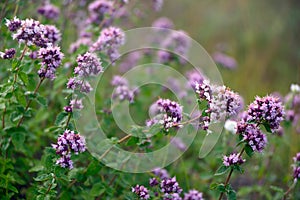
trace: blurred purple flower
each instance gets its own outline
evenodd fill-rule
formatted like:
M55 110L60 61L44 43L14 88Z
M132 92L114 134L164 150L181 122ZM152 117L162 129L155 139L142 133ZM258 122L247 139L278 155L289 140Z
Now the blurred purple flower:
M235 59L221 52L215 52L212 56L215 62L221 65L226 68L231 69L235 69L237 67L237 63Z

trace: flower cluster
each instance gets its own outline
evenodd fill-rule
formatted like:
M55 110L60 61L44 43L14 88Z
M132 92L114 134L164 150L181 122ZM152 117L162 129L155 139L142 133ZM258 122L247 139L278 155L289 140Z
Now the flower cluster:
M164 193L163 200L182 200L182 199L178 193L174 193L170 194L166 193L165 195Z
M56 46L49 46L45 48L41 48L38 52L38 58L40 58L42 60L41 65L41 67L38 72L39 76L42 77L48 78L52 80L56 78L55 73L57 68L58 68L62 61L63 56L64 56L62 52L61 54L60 48Z
M180 127L179 123L180 123L183 117L182 114L182 106L176 102L168 99L160 99L155 102L160 113L163 114L161 121L160 119L158 123L163 124L165 130L167 131L172 127Z
M61 157L57 162L60 166L66 168L70 168L71 170L72 166L71 153L75 153L76 154L84 152L86 149L85 138L79 134L75 134L75 131L65 130L63 134L59 136L56 144L52 144L52 146L56 151L57 154L61 156Z
M184 57L186 57L190 46L190 42L186 35L187 35L185 32L180 30L181 31L172 32L162 44L162 48L169 50L172 50L174 53ZM157 55L158 59L158 62L162 63L166 63L171 61L175 59L174 55L170 52L161 50L162 51L158 51ZM179 59L181 63L182 63L186 62L181 58Z
M168 29L172 29L174 26L173 22L169 19L165 17L160 17L162 18L159 18L152 23L152 27L163 28Z
M162 180L170 177L170 176L167 171L167 170L159 168L155 168L152 172L154 175L158 177Z
M203 195L202 193L198 191L193 189L194 190L189 190L189 192L184 194L184 199L182 200L204 200Z
M60 11L57 7L49 3L47 3L43 5L37 9L37 12L45 17L45 18L50 19L56 20L59 17Z
M191 88L195 90L196 89L195 87L197 82L200 86L206 78L205 77L202 73L203 72L201 72L197 70L191 70L186 73L186 76L188 80L187 88L193 87ZM209 82L210 81L206 80L206 83L209 84Z
M145 199L149 199L150 197L149 193L147 188L141 185L141 186L139 185L134 186L136 187L132 187L132 192L139 196L139 198L143 200Z
M262 98L260 97L256 97L255 101L249 105L248 112L249 120L259 124L267 123L272 131L273 132L280 127L280 123L283 119L285 113L282 104L278 98L271 96L267 96Z
M243 164L245 161L245 159L242 159L241 155L240 157L240 154L233 153L228 156L224 155L223 158L223 164L226 166L230 166Z
M152 0L153 4L153 7L154 11L158 12L159 11L161 10L164 2L164 0Z
M166 193L169 194L175 193L179 194L183 191L182 190L177 181L176 182L176 177L172 177L174 178L167 178L162 180L160 186L162 192L166 194Z
M92 52L97 51L101 51L105 53L109 56L110 60L113 61L119 56L118 49L119 47L125 43L125 35L123 31L119 28L114 27L110 27L102 30L98 39L91 47L90 49Z
M92 43L91 36L88 34L82 34L80 38L71 44L69 48L69 52L72 53L76 52L76 51L81 45L84 46L88 46L92 45Z
M115 75L117 76L114 76L111 82L111 85L115 87L115 89L112 97L114 98L112 99L117 99L117 98L121 101L128 100L131 104L134 100L134 97L136 92L134 90L130 89L128 81L126 78L119 76Z
M99 24L103 21L105 15L110 15L113 11L113 5L114 7L113 1L103 0L95 0L94 2L90 3L88 7L89 13L88 23L92 23Z
M60 32L55 26L51 25L45 25L44 28L44 37L47 38L47 42L53 44L57 44L61 39L61 34Z
M90 93L93 89L89 83L89 82L82 79L78 77L73 77L68 80L67 87L68 89L77 90L80 92L85 93Z
M78 66L74 68L74 74L75 74L80 77L84 77L95 76L102 72L102 64L96 54L87 52L83 55L79 55L77 58L77 62Z
M200 100L204 100L208 102L211 102L212 94L211 88L208 80L204 80L201 82L195 81L193 86L194 86L195 91L198 95Z
M21 20L15 17L11 20L7 20L6 25L11 32L13 32L13 36L12 34L13 39L17 39L19 43L24 43L29 46L36 45L36 46L45 48L56 43L60 41L61 37L61 35L59 31L55 26L51 25L44 25L39 23L41 22L31 19L29 19Z
M14 48L9 48L11 49L6 49L5 52L0 52L0 58L5 59L12 59L15 55L16 52Z
M294 163L292 166L293 168L293 177L295 181L300 180L300 153L299 151L293 159Z
M250 147L251 145L252 150L258 152L262 152L265 147L267 143L267 137L259 128L256 124L251 124L241 121L240 121L237 126L237 134L241 134L242 138L242 140L246 142Z
M235 59L221 52L215 52L212 56L215 62L221 65L226 68L231 69L235 69L237 67L237 63Z
M287 109L285 115L285 120L286 120L292 123L293 127L295 127L296 130L299 134L300 132L300 91L300 86L296 84L292 84L290 88L290 93L287 94L284 100L285 104L285 108Z

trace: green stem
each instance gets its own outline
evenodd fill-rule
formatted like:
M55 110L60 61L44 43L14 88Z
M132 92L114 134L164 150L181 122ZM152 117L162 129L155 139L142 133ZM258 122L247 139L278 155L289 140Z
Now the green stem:
M233 173L233 169L231 169L228 175L224 184L225 188L229 182L231 177ZM240 158L245 150L245 147L244 147L239 154L239 156ZM221 200L224 194L224 192L221 192L220 197L219 195L219 200Z
M297 180L293 182L293 183L284 194L283 198L282 199L282 200L286 200L289 194L295 187L297 183Z

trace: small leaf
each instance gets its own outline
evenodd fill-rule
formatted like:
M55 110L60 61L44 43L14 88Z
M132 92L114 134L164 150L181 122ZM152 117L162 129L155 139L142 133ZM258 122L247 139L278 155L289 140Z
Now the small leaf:
M135 137L129 137L131 138L127 141L126 145L128 146L132 146L136 145L139 141L139 138Z
M23 149L23 147L25 140L25 134L21 132L16 132L12 134L12 142L16 149Z
M90 195L96 197L94 196L98 196L105 192L105 189L102 183L98 183L94 184L90 192Z
M283 194L284 192L285 191L281 188L276 186L270 186L270 190L271 189L275 191Z
M60 125L67 119L68 113L64 112L62 112L58 114L55 121L55 125L58 125L56 126Z
M249 157L253 157L251 156L255 153L254 152L251 146L247 144L246 146L245 144L245 151L246 153Z
M38 96L36 100L37 100L38 103L45 107L47 107L48 103L47 104L47 99L41 96Z
M216 171L215 176L218 176L226 173L229 168L230 167L228 167L224 165L222 165L222 166L218 168L217 173Z
M237 199L236 196L236 192L234 190L229 190L228 193L227 197L228 195L228 200L236 200Z
M32 179L36 180L34 181L40 181L38 182L43 181L49 180L53 177L52 174L42 174L37 177Z
M267 123L263 123L263 125L265 128L267 132L272 133L272 131L269 124Z
M25 85L27 85L29 81L28 79L28 75L24 72L20 71L19 74L19 76L22 81Z

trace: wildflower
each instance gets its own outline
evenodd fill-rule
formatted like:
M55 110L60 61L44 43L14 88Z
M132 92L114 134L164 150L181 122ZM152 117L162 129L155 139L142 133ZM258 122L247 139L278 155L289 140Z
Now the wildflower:
M83 55L79 55L77 58L77 62L78 66L74 68L74 73L80 77L96 76L97 75L101 72L102 72L102 68L100 59L98 58L96 54L87 52Z
M191 70L186 73L186 76L188 80L188 84L187 86L188 88L191 87L195 90L195 86L197 82L200 86L206 78L205 77L200 71L196 70ZM206 80L206 83L209 84L209 82L210 81Z
M184 200L204 200L203 195L202 193L198 191L193 189L194 190L189 190L189 192L184 194Z
M72 77L74 78L70 78L67 84L67 87L68 89L77 90L84 93L88 93L92 91L93 89L89 83L88 81L82 80L77 77Z
M178 125L182 119L183 118L182 113L182 106L177 103L177 102L169 100L170 99L158 99L156 103L160 112L163 114L163 119L159 122L164 125L165 130L168 131L169 128L174 127L180 127L180 125Z
M178 193L179 195L182 191L182 190L179 185L177 181L176 182L176 177L172 177L174 178L167 178L162 180L160 186L162 192L165 193L169 194L174 193Z
M47 41L44 36L44 33L45 29L44 25L40 24L40 22L32 19L26 19L21 21L21 25L13 35L13 39L17 39L19 43L26 43L26 45L30 46L35 44L36 45L40 47L47 47Z
M291 84L290 88L291 92L295 93L300 92L300 86L297 84Z
M237 132L237 122L235 121L230 120L226 120L225 125L224 123L224 128L228 131L234 134Z
M251 145L252 150L258 152L262 152L262 151L265 147L267 143L267 138L265 134L259 129L259 127L254 124L248 124L244 122L239 122L237 128L237 133L242 135L242 140L246 142L250 147Z
M64 56L62 52L61 54L60 48L56 46L49 46L45 48L41 48L38 53L38 58L42 59L40 71L39 69L38 73L41 78L42 77L48 78L52 80L56 78L55 73L57 68L58 68L62 61L63 56Z
M149 181L150 186L153 187L159 184L158 180L155 178L151 178Z
M127 55L126 56L122 62L119 66L120 66L119 68L120 72L126 72L135 66L141 58L142 57L142 53L138 51L133 51L135 52L131 52Z
M76 41L70 45L69 50L70 53L74 53L81 45L85 46L89 46L92 45L92 41L90 36L85 35L81 37Z
M176 137L175 137L171 139L171 144L173 145L181 151L185 151L187 149L186 145L180 138Z
M163 199L164 200L182 200L182 199L178 193L173 193L171 194L164 194Z
M214 56L212 56L215 62L222 65L224 67L230 69L235 69L237 67L237 63L235 59L221 52L217 52L212 55Z
M113 11L113 3L112 1L104 0L96 0L89 4L88 8L90 16L89 14L89 18L88 21L89 23L93 23L100 24L103 20L105 15L110 15Z
M112 86L117 86L128 85L128 80L126 78L116 75L114 76L113 77L111 83Z
M59 17L60 11L57 7L49 3L47 3L38 8L37 12L42 15L46 18L48 19L52 19L56 20Z
M163 28L168 29L172 29L174 26L173 22L169 19L165 17L162 17L156 20L152 23L152 27Z
M67 155L71 152L75 153L76 154L84 152L86 149L85 138L78 133L79 134L75 134L75 132L67 129L68 130L65 130L63 134L59 136L56 144L52 144L52 146L56 151L57 154L63 156Z
M197 82L199 81L194 82L194 85L192 85L195 90L195 92L199 95L199 99L202 100L206 100L207 102L211 102L212 94L211 88L208 80L204 80L201 82Z
M15 55L16 52L14 48L9 48L11 49L6 49L4 53L2 52L0 52L0 58L5 59L12 59Z
M43 32L45 39L46 37L47 42L53 44L57 44L61 39L61 34L59 30L53 25L45 25L44 28L44 32Z
M167 170L159 168L156 168L151 172L162 180L165 179L166 179L170 177L167 171Z
M64 109L65 112L69 113L73 111L73 110L72 106L65 106Z
M127 85L121 85L116 87L114 93L112 97L114 99L119 98L120 101L127 100L130 102L133 102L134 98L134 92L131 90L130 89Z
M243 158L238 154L233 153L228 156L225 156L224 154L223 159L223 164L226 166L230 166L243 164L245 161L245 159L241 159Z
M249 119L250 121L254 121L259 124L263 123L267 123L269 125L272 132L279 128L280 124L280 123L283 119L284 113L285 115L284 110L282 104L279 100L279 99L272 96L267 96L262 98L260 97L256 97L255 101L249 105L248 111Z
M165 0L152 0L153 4L153 7L154 11L158 12L159 11L160 11L163 5L164 1Z
M9 31L14 32L18 30L21 26L22 25L22 21L15 16L12 20L10 20L6 19L6 26L8 27Z
M59 158L56 162L56 164L62 166L60 167L72 169L73 167L73 161L71 159L71 155L69 154L65 155L64 155Z
M300 178L300 166L296 167L298 166L294 166L293 169L293 176L295 180L299 180Z
M82 99L77 99L77 98L70 101L70 105L69 108L70 106L72 110L70 111L72 112L73 109L78 109L79 110L83 109L83 106Z
M139 198L144 200L145 199L149 199L150 197L149 193L147 188L141 185L141 186L139 185L134 186L136 187L132 187L132 192L139 196Z

